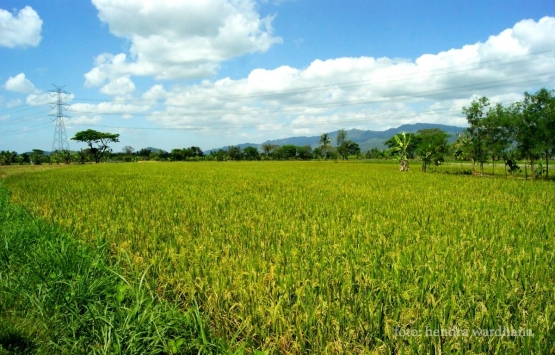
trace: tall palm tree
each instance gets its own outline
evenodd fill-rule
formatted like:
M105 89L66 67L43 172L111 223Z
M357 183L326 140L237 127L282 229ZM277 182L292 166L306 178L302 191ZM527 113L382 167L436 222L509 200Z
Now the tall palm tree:
M320 144L321 150L324 155L324 159L327 159L328 151L329 148L331 143L331 139L330 139L328 134L326 133L322 133L324 134L321 134L319 142Z

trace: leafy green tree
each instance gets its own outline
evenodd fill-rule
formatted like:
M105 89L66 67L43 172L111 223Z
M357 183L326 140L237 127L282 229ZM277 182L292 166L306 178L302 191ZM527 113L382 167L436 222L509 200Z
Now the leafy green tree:
M123 160L127 162L128 162L132 161L132 157L133 153L135 150L133 147L129 146L124 146L122 149L122 150L124 154Z
M385 156L385 152L382 150L376 147L373 147L365 153L365 157L368 159L375 159L384 158Z
M339 155L336 149L332 146L327 153L328 159L335 160L339 159Z
M290 145L284 145L277 149L275 153L276 157L281 160L289 160L294 159L297 157L297 153L298 147L294 145L288 144Z
M511 135L508 127L509 123L508 117L509 117L507 110L500 104L498 104L488 110L486 117L483 121L483 125L485 134L484 140L487 153L492 159L493 171L495 175L495 162L501 160L501 159L506 160L508 150L511 144Z
M26 153L24 153L20 155L20 162L18 163L22 164L20 165L27 164L31 163L30 155Z
M320 159L318 158L323 158L323 154L320 147L315 147L317 148L314 148L312 152L314 157Z
M199 147L195 146L192 146L188 148L178 149L172 149L171 154L172 160L176 161L195 160L199 160L199 158L204 157L204 153Z
M210 153L208 160L225 161L229 160L228 159L228 156L227 151L223 150L224 149L220 149L218 150L212 150Z
M56 163L58 166L62 160L61 156L60 151L57 150L53 152L47 157L48 159L49 164Z
M347 139L347 132L345 129L341 129L337 132L336 141L336 145L338 148L343 145L343 144Z
M453 154L455 159L461 161L461 170L463 170L462 160L470 160L470 157L472 149L472 141L467 131L462 133L463 134L457 133L457 141L453 144L454 154Z
M124 146L122 149L122 150L126 155L131 156L135 150L133 147L129 146Z
M33 149L31 155L30 154L30 159L34 165L41 165L45 160L44 151L39 149Z
M529 130L535 145L534 151L539 155L543 155L545 159L546 169L545 168L546 178L549 176L549 160L555 148L555 90L548 90L544 88L532 95L525 92L523 117L525 124L530 126L524 130ZM534 171L533 165L532 170Z
M142 148L144 149L139 150L137 154L138 154L138 156L142 157L142 159L147 161L151 159L152 159L156 160L157 154L148 149Z
M338 154L342 157L342 159L348 160L349 156L352 155L359 155L360 153L360 147L357 143L350 140L346 140L342 142L342 143L337 149Z
M73 138L71 139L76 141L86 143L89 147L90 154L93 156L96 163L99 163L103 157L108 151L109 147L108 144L111 143L119 142L119 134L115 134L104 132L99 132L94 130L88 129L89 130L77 132Z
M196 146L192 146L188 148L188 149L192 157L203 157L204 155L204 153L200 147Z
M157 154L158 159L162 161L169 161L171 158L171 156L169 152L163 150L159 150L156 154Z
M260 154L257 148L249 146L243 149L243 153L246 160L251 160L249 161L256 160L260 160Z
M239 146L228 146L227 153L228 156L230 160L235 160L237 161L242 160L243 156L243 154Z
M70 164L72 160L72 155L70 151L68 150L63 150L59 152L61 160L66 164Z
M195 151L193 149L189 148L183 148L182 151L184 158L184 160L189 160L194 157L196 157Z
M297 155L299 159L304 160L308 160L312 159L313 155L313 153L312 149L310 145L304 145L306 146L301 146L297 148Z
M472 162L472 171L475 176L476 174L476 162L480 162L480 169L483 173L483 164L487 161L486 134L484 123L487 113L486 111L490 104L489 99L485 97L473 101L469 107L463 107L462 112L466 117L469 126L466 131L471 142L471 144L467 144L467 154L470 158Z
M437 166L444 161L444 155L448 153L448 141L449 135L438 127L433 129L426 129L418 131L415 136L418 143L416 145L416 153L422 161L422 171L426 173L427 166L433 162Z
M331 141L329 135L326 133L322 133L324 134L321 134L319 142L320 146L320 150L324 157L324 159L327 159L330 147Z
M182 149L175 148L177 149L172 149L170 153L172 161L183 161L185 158L184 154Z
M82 150L77 151L74 156L74 160L80 164L85 164L89 155L89 149L84 149L86 150L80 149Z
M279 145L272 144L268 143L266 143L262 145L262 150L264 154L267 158L271 157L275 151L279 148Z
M520 157L529 161L533 173L535 169L535 162L540 159L542 151L541 141L542 135L539 118L535 111L534 96L526 92L522 101L515 103L509 107L510 125L514 140L516 144L516 149ZM531 177L534 178L534 172Z

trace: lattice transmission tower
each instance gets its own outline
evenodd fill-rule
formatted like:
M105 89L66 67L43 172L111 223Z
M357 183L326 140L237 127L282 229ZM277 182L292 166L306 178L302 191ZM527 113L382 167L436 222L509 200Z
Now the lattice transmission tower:
M54 85L55 90L50 90L53 97L56 97L56 101L51 103L53 105L52 108L57 112L48 116L54 116L55 128L54 137L52 147L52 151L58 151L69 150L69 144L66 132L65 125L65 120L71 118L64 114L64 110L66 110L69 104L63 102L63 100L68 98L70 94L63 90L63 86L61 87Z

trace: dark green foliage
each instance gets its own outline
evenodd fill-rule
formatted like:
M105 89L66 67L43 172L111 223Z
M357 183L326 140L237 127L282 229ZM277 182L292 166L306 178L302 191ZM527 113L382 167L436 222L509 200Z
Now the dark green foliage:
M432 163L437 166L441 164L444 160L444 156L448 151L448 145L447 141L450 135L440 129L436 128L437 129L427 129L418 131L417 135L415 135L414 139L416 146L416 153L422 161L422 171L425 172L428 165Z
M514 103L506 108L499 104L492 107L488 99L484 97L473 101L469 107L463 107L463 112L466 116L469 126L464 135L459 135L456 154L461 157L465 156L473 161L473 172L477 173L474 165L477 161L480 165L480 172L483 173L483 164L489 160L493 162L503 159L506 163L515 158L524 159L529 163L534 176L539 176L545 173L548 178L549 159L553 154L555 146L555 90L542 89L534 94L525 92L523 100ZM535 164L544 156L546 168L536 169ZM511 146L515 149L516 156L510 152Z
M198 147L194 146L192 146L188 148L178 149L174 149L170 152L172 160L176 161L180 161L191 160L191 158L203 157L204 155L203 151Z
M375 147L369 150L365 153L365 157L368 159L381 159L385 157L386 156L386 152L378 148Z
M514 139L517 144L517 149L520 153L522 157L530 161L532 171L534 171L534 163L544 155L547 167L549 158L555 149L555 90L550 90L542 89L534 94L525 93L523 101L515 104L511 106L512 130L514 134ZM548 169L546 169L546 176L548 176Z
M0 165L10 165L13 163L17 161L18 156L17 152L13 151L0 151Z
M311 146L307 145L306 146L302 146L297 148L297 157L302 160L308 160L312 159L313 155L313 152Z
M467 155L471 160L473 173L476 173L475 163L480 162L480 171L483 172L483 165L487 160L487 152L486 145L487 141L486 136L486 132L484 128L484 123L487 116L487 110L490 104L489 99L485 97L473 101L469 107L463 107L462 113L466 116L469 126L466 130L469 138L469 143L466 147L467 151Z
M344 159L347 160L350 155L359 155L360 153L360 149L359 144L350 140L346 140L342 142L342 143L337 149L338 154Z
M263 152L266 157L269 158L279 146L278 145L270 144L263 144L262 147Z
M295 159L297 155L298 146L297 148L297 146L288 144L289 145L284 145L278 148L274 154L275 154L276 158L282 160L286 160Z
M260 160L260 153L259 153L257 148L253 147L245 147L243 150L244 158L247 160Z
M242 160L243 156L243 154L239 146L229 146L227 150L227 155L230 160Z
M45 160L44 151L43 151L39 149L33 149L33 150L30 156L30 160L31 160L33 164L37 165L41 165L44 161Z
M102 158L109 148L108 144L111 143L119 142L119 134L113 134L106 132L99 132L94 130L88 129L89 130L77 132L73 138L70 139L85 143L89 146L89 150L90 154L94 157L96 163L99 163Z
M319 146L322 156L323 154L324 159L327 159L328 157L329 150L330 148L331 140L328 134L327 133L323 133L320 137L319 144L321 145Z

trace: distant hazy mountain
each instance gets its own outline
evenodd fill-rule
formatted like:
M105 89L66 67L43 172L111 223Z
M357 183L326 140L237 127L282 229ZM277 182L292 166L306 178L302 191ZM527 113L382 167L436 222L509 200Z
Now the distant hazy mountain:
M347 130L347 139L351 140L359 144L363 152L375 147L382 149L386 148L383 143L386 140L397 134L404 132L409 133L415 133L420 130L426 129L439 128L451 135L450 141L456 140L456 134L461 132L466 128L439 124L421 123L415 124L408 124L382 131L361 130L355 129ZM320 136L300 136L266 141L260 144L248 143L237 144L242 149L248 146L257 147L260 151L263 144L272 144L281 146L288 144L303 146L309 145L314 148L318 147ZM338 130L333 132L328 132L332 145L336 146L336 138ZM215 150L228 150L226 146ZM211 150L204 152L209 154Z

